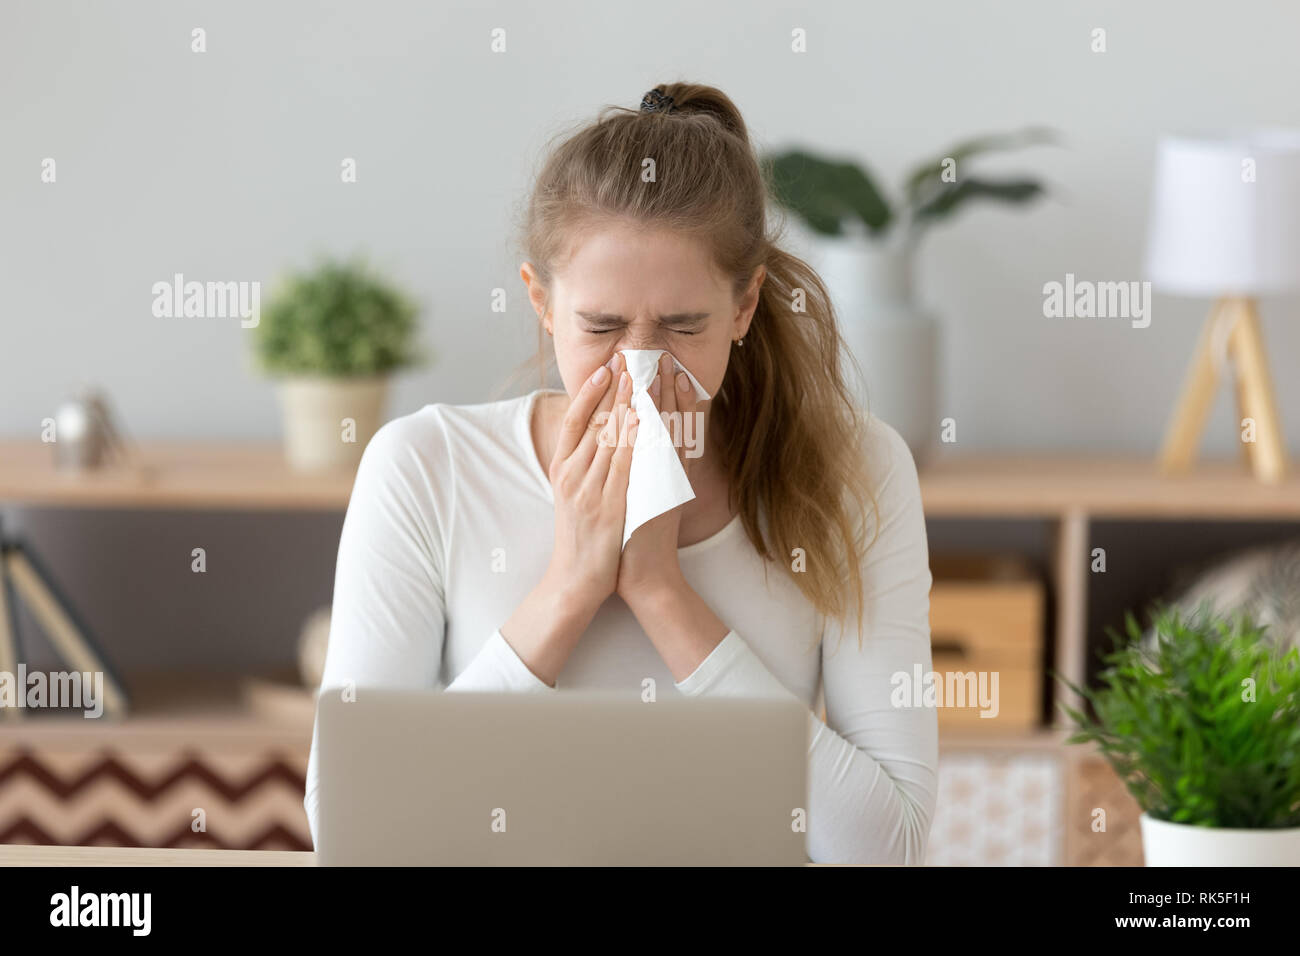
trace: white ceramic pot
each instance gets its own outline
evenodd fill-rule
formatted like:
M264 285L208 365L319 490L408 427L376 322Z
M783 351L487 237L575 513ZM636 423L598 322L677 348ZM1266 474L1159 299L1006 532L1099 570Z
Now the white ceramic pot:
M367 443L381 425L386 402L388 381L385 377L347 379L307 376L292 376L283 380L279 387L284 422L286 454L292 469L310 472L355 468Z
M912 293L911 255L904 247L856 237L818 240L810 255L832 298L845 341L862 372L865 393L858 396L871 413L894 427L904 439L919 463L932 449L939 433L939 389L940 327L934 316L919 308Z
M1300 866L1300 827L1281 829L1236 829L1203 827L1158 820L1143 812L1140 823L1146 866Z

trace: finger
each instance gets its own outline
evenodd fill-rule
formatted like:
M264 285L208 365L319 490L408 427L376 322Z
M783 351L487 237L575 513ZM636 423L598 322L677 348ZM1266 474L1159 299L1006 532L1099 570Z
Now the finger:
M634 448L640 423L639 416L635 408L630 408L627 418L627 430L625 443L628 450L629 459Z
M684 467L688 466L691 459L698 456L700 450L698 444L703 438L702 429L698 426L699 420L698 411L699 399L689 378L684 372L677 372L673 378L675 399L682 430L682 444L679 451ZM688 442L695 446L688 448Z
M662 420L671 437L675 440L682 436L677 419L678 404L674 384L674 361L666 351L660 359L658 377L661 386L657 401L657 406ZM678 443L678 455L682 454Z
M568 457L578 445L586 431L590 419L597 405L611 384L612 374L609 366L603 365L585 380L568 409L562 421L555 452L555 460L561 460Z
M596 410L589 420L584 434L577 447L569 457L575 467L584 472L591 466L599 444L601 435L611 416L617 394L619 378L623 367L623 357L617 353L612 361L613 371L605 391Z
M625 501L628 484L633 447L639 422L637 411L633 408L628 410L623 419L623 427L618 446L609 465L609 469L604 488L605 495L615 497L621 501Z
M613 409L600 433L599 441L593 455L593 459L582 484L598 492L604 485L612 459L617 452L619 439L627 412L631 394L631 378L624 372L620 375L618 391Z

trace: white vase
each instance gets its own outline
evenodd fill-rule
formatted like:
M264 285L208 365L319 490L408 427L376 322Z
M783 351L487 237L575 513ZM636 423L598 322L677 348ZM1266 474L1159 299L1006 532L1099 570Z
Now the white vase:
M286 456L293 470L308 472L354 469L366 445L382 423L388 382L386 377L346 379L317 376L292 376L283 380L279 387L284 423Z
M1277 829L1238 829L1203 827L1158 820L1144 813L1139 817L1146 866L1300 866L1300 827Z
M933 449L939 430L938 412L940 327L935 317L917 306L912 287L912 256L906 247L856 237L819 240L812 249L813 263L829 290L846 344L862 372L863 393L858 396L871 413L894 427L904 438L918 463Z

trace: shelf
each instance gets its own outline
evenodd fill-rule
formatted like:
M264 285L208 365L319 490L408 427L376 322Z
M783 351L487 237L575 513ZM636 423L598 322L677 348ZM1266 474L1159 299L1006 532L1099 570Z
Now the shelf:
M1054 518L1081 513L1093 518L1126 518L1139 520L1236 519L1246 520L1287 519L1300 521L1300 474L1293 473L1275 486L1257 481L1241 462L1209 461L1199 463L1186 475L1168 476L1160 473L1155 459L1045 456L938 456L919 468L925 515L931 518L993 517Z
M939 752L990 751L1061 751L1073 748L1065 743L1072 732L1064 729L1048 728L1029 728L1019 732L977 733L966 731L939 731Z
M250 745L287 747L294 750L309 746L312 732L314 703L310 690L270 679L210 679L162 674L127 677L133 707L126 717L89 719L77 715L24 713L21 720L0 719L0 746L106 746L134 749L186 746L239 749Z
M1274 486L1255 481L1242 462L1206 460L1181 477L1161 474L1153 457L938 455L919 468L922 494L927 517L1057 518L1076 511L1098 518L1171 519L1300 519L1300 474L1293 474ZM53 447L39 442L0 440L0 502L44 506L125 508L345 510L354 478L353 473L300 474L287 467L280 444L251 442L146 442L137 444L138 468L111 467L84 473L64 473L55 469Z
M110 466L86 472L62 472L55 467L53 446L39 442L0 440L0 503L36 506L224 510L343 511L349 499L354 476L350 470L309 475L292 471L285 461L282 447L276 443L236 442L147 442L136 444L137 466Z

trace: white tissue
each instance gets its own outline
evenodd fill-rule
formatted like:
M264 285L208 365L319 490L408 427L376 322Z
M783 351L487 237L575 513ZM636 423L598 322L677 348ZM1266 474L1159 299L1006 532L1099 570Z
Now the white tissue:
M632 382L632 405L638 416L638 431L632 454L626 503L625 527L623 537L624 548L636 529L656 517L693 499L695 495L672 440L672 436L647 389L654 381L663 350L629 350L621 350ZM673 356L674 367L687 375L700 402L711 397L690 372ZM675 387L675 382L669 381L661 387ZM691 432L699 438L699 430Z

